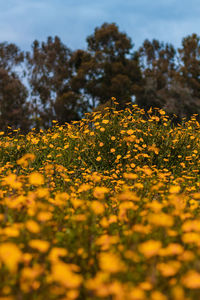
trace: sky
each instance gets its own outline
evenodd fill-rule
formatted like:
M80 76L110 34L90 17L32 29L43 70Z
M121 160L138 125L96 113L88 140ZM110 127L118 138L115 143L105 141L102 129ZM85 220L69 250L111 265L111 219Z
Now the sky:
M200 0L97 0L5 0L0 0L0 43L5 42L14 43L22 50L26 51L31 49L31 45L35 39L42 41L46 41L48 36L58 36L65 45L72 50L81 49L86 49L87 45L86 41L86 37L93 34L95 28L101 26L104 22L117 24L119 31L124 32L131 38L135 51L140 47L145 39L151 40L155 38L166 43L172 43L176 48L181 46L182 38L197 32L199 36L200 24Z

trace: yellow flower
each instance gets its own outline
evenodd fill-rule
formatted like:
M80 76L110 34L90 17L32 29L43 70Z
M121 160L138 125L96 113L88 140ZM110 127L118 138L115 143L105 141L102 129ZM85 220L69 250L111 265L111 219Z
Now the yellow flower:
M189 271L183 276L181 282L182 280L182 284L186 287L190 289L199 289L200 287L200 273L196 272L195 270L191 270Z
M172 290L172 298L175 300L179 300L186 299L185 296L185 294L183 288L179 285L177 285L173 287Z
M101 249L104 250L108 250L111 245L116 244L120 241L119 240L118 236L110 236L106 234L104 234L100 236L96 241L96 245L102 246L101 247Z
M148 202L146 206L148 207L146 208L150 208L153 212L158 213L162 210L163 206L159 201L153 200L152 202Z
M178 255L182 254L184 251L184 249L180 244L176 243L172 243L167 246L167 247L160 250L159 254L163 256Z
M148 166L144 166L143 168L143 172L147 175L152 175L152 171Z
M161 110L159 110L159 112L161 115L165 115L166 114L165 111Z
M149 299L154 300L168 300L168 298L163 294L159 291L152 291L151 296L151 298Z
M183 242L188 244L191 243L198 243L200 239L200 234L195 232L190 232L183 234L182 237Z
M44 184L44 179L43 175L42 175L38 172L34 172L30 174L29 177L29 183L32 185L40 185Z
M172 194L175 194L180 192L180 186L174 185L169 188L169 192Z
M33 248L38 250L40 252L44 253L49 249L50 243L47 241L42 240L38 239L34 239L34 240L29 241L29 246Z
M143 189L143 187L144 187L142 183L138 182L139 183L135 183L134 186L139 189Z
M40 211L37 216L37 219L42 222L48 221L52 219L52 213L47 211Z
M57 263L53 263L51 270L51 274L50 276L53 280L58 282L67 288L74 289L78 288L82 282L82 278L81 275L76 274L71 270L70 266L62 262L55 262Z
M141 253L146 257L149 258L158 254L160 249L161 249L162 245L160 241L150 240L145 242L141 244L140 244L138 248Z
M118 197L119 200L124 201L129 201L127 200L132 201L136 201L136 202L140 200L140 199L135 192L127 191L120 193Z
M91 176L91 180L96 183L96 182L100 182L101 180L101 176L99 176L97 172L94 172Z
M136 300L142 300L147 299L145 295L145 293L143 289L139 287L134 287L134 289L133 287L129 293L128 292L129 298L127 299Z
M135 132L131 129L126 132L130 135L131 135Z
M37 145L39 143L39 139L37 138L32 138L31 141L31 143Z
M151 227L148 223L148 225L136 224L132 226L132 230L136 232L147 234L150 233L151 229Z
M100 203L102 202L96 201L92 201L91 204L91 208L94 212L96 215L102 214L103 213L105 209L104 204Z
M182 230L186 232L194 231L198 231L199 233L200 229L200 220L187 220L183 223L182 228Z
M109 189L105 187L95 187L93 193L94 197L101 200L104 199L105 195L105 193L108 193L109 191Z
M148 219L149 223L156 226L170 227L173 226L174 221L172 216L169 215L165 213L159 213L157 214L149 214Z
M40 231L40 226L37 224L39 223L37 223L33 220L28 220L25 225L28 230L33 233L39 233Z
M193 252L189 250L186 250L183 252L184 253L179 256L179 260L184 261L190 261L194 260L195 256Z
M125 179L137 179L138 177L138 175L134 173L124 173L123 176Z
M8 268L11 272L16 272L17 270L18 263L22 260L22 253L21 251L15 244L11 243L5 243L1 245L0 246L0 261L2 261Z
M18 229L10 226L9 227L5 227L3 231L3 233L7 236L11 237L15 237L19 236L20 233Z
M84 192L89 190L93 187L89 184L84 184L86 183L83 184L79 187L78 192Z
M17 159L17 164L21 165L23 167L27 167L28 165L28 161L29 159L32 163L35 159L35 155L31 153L28 153L26 154L18 160Z
M55 262L59 261L59 257L62 256L60 257L66 256L68 252L67 251L65 248L60 248L56 247L54 248L50 251L49 258L50 261Z
M38 188L37 191L37 196L40 198L48 198L49 196L49 190L46 188Z
M40 284L39 282L35 280L43 271L43 267L38 264L33 265L35 266L30 267L26 267L22 269L20 279L20 285L21 289L25 292L29 292L34 286L37 287L39 283L40 286Z
M102 158L99 156L96 158L96 161L101 161Z
M124 201L120 203L119 208L119 212L118 214L119 220L123 220L125 218L126 220L126 211L130 209L133 210L135 210L135 212L138 208L137 204L136 206L132 201Z
M11 174L3 178L3 185L8 185L14 189L20 189L22 187L22 183L18 181L17 182L17 178L16 174Z
M151 151L152 151L156 154L160 153L159 152L159 147L158 149L154 143L153 145L149 146L148 145L148 150Z
M139 285L139 287L143 290L147 290L147 291L152 289L153 287L151 283L147 281L143 282L142 281Z
M96 273L95 277L87 279L85 283L86 288L90 290L94 290L98 289L99 291L99 287L102 287L102 283L103 283L108 280L109 276L108 273L103 272L99 271L100 272Z
M176 261L172 260L174 261L169 261L166 263L161 263L157 264L157 269L159 270L162 275L162 276L167 277L173 276L177 273L181 266L181 263L177 261Z
M200 192L199 192L192 194L192 197L197 200L200 200Z
M123 263L117 255L113 253L109 253L105 252L106 253L100 253L99 258L99 263L101 270L107 272L114 273L118 272L126 270L125 269L125 267Z
M65 192L61 192L63 193L57 193L55 197L55 203L54 201L55 205L56 205L60 206L61 204L61 206L66 204L69 199L69 195Z

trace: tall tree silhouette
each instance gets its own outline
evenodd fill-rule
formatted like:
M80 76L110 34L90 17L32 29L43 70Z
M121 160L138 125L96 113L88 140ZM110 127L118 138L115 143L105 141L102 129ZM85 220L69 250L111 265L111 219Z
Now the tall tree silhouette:
M140 61L145 77L153 77L155 80L156 89L159 90L169 85L173 77L174 73L176 69L175 61L176 57L176 51L173 45L166 43L166 44L155 39L151 42L146 39L143 44L139 49Z
M177 115L176 122L179 121L183 117L189 118L194 113L198 113L200 104L198 98L198 77L199 65L197 57L198 52L197 47L199 41L196 35L194 36L183 39L182 49L178 49L178 54L172 45L163 43L156 40L151 41L145 40L138 52L140 59L140 66L142 70L143 78L143 88L140 94L136 98L136 103L141 107L147 109L151 107L156 107L163 108L170 116Z
M0 43L0 68L6 70L10 74L15 71L15 67L20 65L24 60L24 55L23 53L15 44L11 43L3 42L5 43Z
M7 71L1 68L0 71L0 126L1 130L5 130L6 132L8 125L14 129L20 128L23 132L27 132L30 126L29 115L30 113L28 103L26 102L27 96L27 91L19 79L13 74L9 75Z
M84 97L88 102L90 109L94 108L99 104L103 104L107 101L109 101L111 97L116 97L120 104L121 108L124 107L125 103L129 102L137 89L141 79L141 75L137 58L131 51L133 46L129 37L124 33L120 32L116 24L114 23L109 24L105 22L100 28L96 28L93 34L87 37L87 45L88 43L87 51L79 50L75 51L72 56L73 76L71 83L72 88L77 92L82 93Z
M32 101L32 107L35 124L38 128L42 127L46 128L51 125L51 120L56 119L61 122L68 122L72 119L78 119L79 115L78 113L80 104L78 101L78 96L72 91L69 83L71 76L71 72L69 64L71 53L70 49L65 46L56 35L54 39L48 36L47 41L40 44L36 39L32 45L32 52L26 52L26 58L28 70L28 79L31 89Z
M176 66L175 62L176 56L176 52L174 48L171 44L165 44L154 39L153 41L145 40L142 46L138 49L138 54L143 77L143 82L141 92L136 98L136 103L140 106L147 109L152 106L153 107L163 107L167 99L158 94L160 90L163 96L163 90L169 90L171 84L175 75L176 71Z
M30 125L29 114L30 113L29 106L27 99L28 92L23 83L19 73L22 71L21 65L24 59L24 55L18 47L14 44L9 44L5 42L0 44L0 124L1 130L7 130L7 127L10 126L14 129L21 128L25 132L28 130Z
M192 34L182 39L182 47L178 49L179 57L179 80L183 86L186 86L191 89L193 95L199 98L200 98L200 37L196 34Z

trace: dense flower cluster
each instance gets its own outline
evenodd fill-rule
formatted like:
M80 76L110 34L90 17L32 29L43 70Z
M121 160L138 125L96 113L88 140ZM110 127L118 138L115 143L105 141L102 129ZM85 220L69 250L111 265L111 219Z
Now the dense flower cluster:
M87 116L79 122L62 126L56 125L47 131L34 132L34 128L27 136L11 132L7 136L0 132L0 263L0 300L29 299L52 299L71 300L75 299L152 300L186 300L198 299L200 294L200 218L199 214L200 186L200 125L194 117L174 128L163 110L150 110L146 113L134 104L123 111L110 110L103 115L99 111Z

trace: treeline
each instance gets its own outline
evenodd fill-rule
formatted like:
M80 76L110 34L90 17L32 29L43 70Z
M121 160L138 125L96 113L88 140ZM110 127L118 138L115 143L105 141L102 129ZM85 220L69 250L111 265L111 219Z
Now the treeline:
M176 49L170 44L161 42L154 39L153 41L145 40L139 50L133 50L134 46L130 38L125 33L121 32L115 23L105 23L100 27L95 29L93 34L87 37L87 50L70 50L66 45L62 43L59 37L48 37L46 42L34 41L30 52L23 52L14 44L5 42L0 44L0 126L1 130L6 130L8 126L16 129L20 127L23 132L27 132L30 128L34 127L38 130L47 128L52 125L52 120L57 120L61 124L75 120L80 120L86 113L106 105L111 98L115 96L119 104L119 109L125 108L127 102L135 102L141 108L147 110L151 107L163 108L171 117L177 115L177 121L184 117L188 118L193 114L200 114L200 37L195 34L183 38L181 47Z

